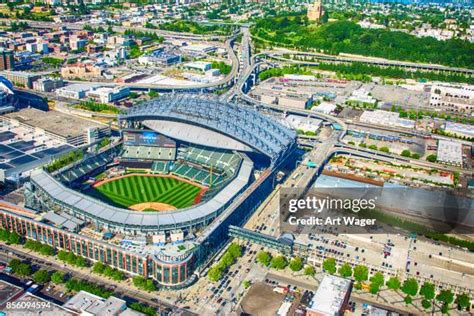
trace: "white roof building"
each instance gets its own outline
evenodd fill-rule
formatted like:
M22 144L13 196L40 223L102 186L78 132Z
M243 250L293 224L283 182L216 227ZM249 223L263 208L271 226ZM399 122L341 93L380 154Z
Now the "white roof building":
M448 121L445 124L444 130L445 132L461 136L470 137L474 137L474 128L470 125L460 123L456 123Z
M359 117L360 122L377 125L396 127L411 129L415 129L415 121L407 119L401 118L399 116L400 114L396 112L392 112L381 110L376 110L374 111L364 111L360 118Z
M450 140L438 140L437 156L437 160L444 163L456 165L462 165L462 143Z
M75 311L85 316L114 316L129 315L140 316L145 314L127 308L126 302L123 300L113 296L105 299L85 291L80 291L62 306L73 311Z
M348 99L347 101L351 102L358 102L363 103L374 104L378 101L370 95L370 92L362 88L361 88L353 91L351 95Z
M293 129L297 130L301 130L305 132L312 132L316 133L319 129L322 122L322 120L314 118L294 115L288 115L285 120Z
M308 307L307 314L308 316L316 315L321 316L326 315L330 316L337 315L342 315L342 312L348 302L352 288L352 284L351 280L346 279L339 277L330 275L326 275L321 282L319 287Z
M189 62L184 64L184 67L190 69L195 69L204 72L211 69L212 67L212 63L208 62L201 61L198 61L194 62Z
M312 81L316 80L316 77L311 75L307 75L289 74L284 74L284 79L296 81Z
M337 106L335 104L327 102L321 102L319 105L315 106L312 107L312 111L317 112L323 113L325 114L329 114L335 111Z

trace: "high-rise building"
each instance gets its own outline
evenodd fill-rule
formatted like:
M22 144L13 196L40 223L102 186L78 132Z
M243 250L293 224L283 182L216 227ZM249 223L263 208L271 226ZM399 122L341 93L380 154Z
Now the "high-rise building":
M313 3L308 6L307 16L309 21L319 21L323 15L324 14L322 2L321 0L315 0Z
M0 51L0 70L10 70L14 68L14 59L13 52L8 50L2 49Z

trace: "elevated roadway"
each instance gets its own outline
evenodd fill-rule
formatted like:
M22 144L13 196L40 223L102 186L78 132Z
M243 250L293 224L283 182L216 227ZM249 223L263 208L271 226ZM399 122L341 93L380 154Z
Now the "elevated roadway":
M310 65L318 65L319 62L289 59L282 56L285 54L300 56L304 58L313 58L316 60L329 62L344 63L360 62L365 64L383 67L399 67L413 70L430 71L438 71L474 76L474 69L447 66L436 64L419 63L378 58L352 55L338 56L319 53L305 52L286 49L277 49L279 50L264 51L259 55L267 55L268 57L282 61Z

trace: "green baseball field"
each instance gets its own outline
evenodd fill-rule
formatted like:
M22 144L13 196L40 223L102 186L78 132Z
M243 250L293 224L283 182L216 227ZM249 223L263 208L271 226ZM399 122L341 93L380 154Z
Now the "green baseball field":
M160 205L158 204L169 205L177 209L188 207L195 204L196 198L202 188L187 182L170 177L135 175L118 178L115 180L110 180L91 189L89 193L102 200L120 207L130 208L145 211L150 211L155 207L134 208L133 205Z

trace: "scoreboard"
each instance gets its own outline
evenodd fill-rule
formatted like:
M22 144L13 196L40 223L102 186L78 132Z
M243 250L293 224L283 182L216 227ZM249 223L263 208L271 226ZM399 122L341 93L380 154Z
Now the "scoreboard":
M128 131L124 133L124 144L134 146L151 146L172 148L176 148L176 142L173 140L165 136L155 132L151 131Z

